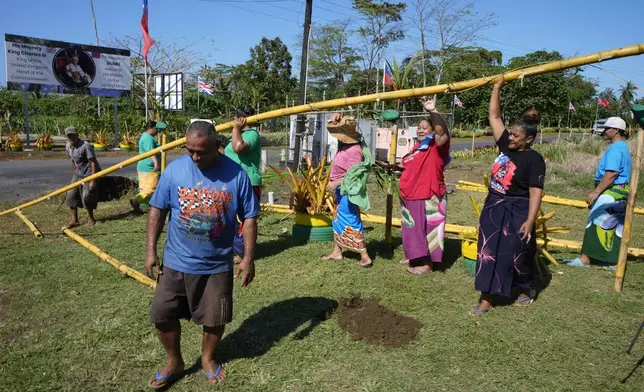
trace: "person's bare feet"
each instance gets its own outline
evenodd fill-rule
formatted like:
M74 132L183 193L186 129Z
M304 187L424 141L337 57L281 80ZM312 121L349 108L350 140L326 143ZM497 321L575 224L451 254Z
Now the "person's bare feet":
M140 203L135 199L131 199L130 202L130 204L133 210L133 214L138 215L142 215L143 213L143 212L140 207Z
M358 262L358 265L364 268L368 268L373 266L373 262L370 258L366 257L368 258L361 258L360 262Z
M182 362L177 362L169 361L163 368L159 369L156 375L149 380L148 387L152 389L159 389L175 381L177 377L183 372L185 368L185 364Z
M408 260L410 259L404 258L400 260L399 263L400 264L409 264L410 261Z
M216 384L220 383L225 379L226 375L226 371L224 367L213 360L206 360L208 361L202 359L202 367L207 377L208 382L212 384Z
M342 260L343 258L343 257L342 253L340 253L332 252L332 253L328 255L323 257L322 260Z
M66 226L64 227L67 229L71 229L75 228L79 226L79 222L77 221L72 221Z
M432 272L433 270L431 264L422 264L416 266L410 267L406 270L411 274L414 275L418 275L420 276L428 274Z
M96 225L96 221L93 219L88 219L87 221L87 225L91 227L92 226Z

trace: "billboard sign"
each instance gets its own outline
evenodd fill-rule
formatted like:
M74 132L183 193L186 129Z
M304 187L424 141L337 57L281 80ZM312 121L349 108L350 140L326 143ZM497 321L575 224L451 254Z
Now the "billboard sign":
M131 87L130 51L128 50L87 45L5 34L7 86L11 89L37 91L44 93L83 94L117 97L129 95Z

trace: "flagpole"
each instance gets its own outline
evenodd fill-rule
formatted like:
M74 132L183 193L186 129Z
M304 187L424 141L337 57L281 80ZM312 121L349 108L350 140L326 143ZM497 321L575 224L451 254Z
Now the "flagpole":
M596 125L598 120L599 101L599 97L596 102L596 109L595 124L593 125Z
M385 86L386 70L385 68L386 60L385 58L383 61L383 75L382 88L382 92L385 92ZM381 110L384 111L384 101L382 101Z
M148 66L147 61L145 61L144 81L145 101L145 118L147 124L148 118L148 74L147 70Z
M571 112L572 112L570 105L569 105L568 122L569 133L569 137L572 138L572 129L570 127Z

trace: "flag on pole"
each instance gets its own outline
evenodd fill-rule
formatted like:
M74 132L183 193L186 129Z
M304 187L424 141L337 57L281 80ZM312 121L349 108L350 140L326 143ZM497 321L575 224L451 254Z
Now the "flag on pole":
M460 107L460 108L464 108L464 106L462 102L457 96L458 95L454 95L454 105Z
M599 98L598 97L598 102L597 100L598 105L602 106L608 109L611 109L609 101L607 99Z
M156 42L151 38L149 34L148 21L148 0L143 0L143 13L141 19L141 27L143 35L144 42L143 53L143 57L147 66L148 63L148 54L151 48Z
M576 112L576 110L573 104L570 101L569 106L569 111L573 111Z
M391 69L388 63L388 62L385 61L384 67L383 80L383 86L388 86L386 85L392 86L393 89L396 90L396 86L394 80L393 82L393 77Z
M198 75L198 91L203 93L207 95L213 95L214 91L214 87L210 84L206 84L200 75L199 77Z

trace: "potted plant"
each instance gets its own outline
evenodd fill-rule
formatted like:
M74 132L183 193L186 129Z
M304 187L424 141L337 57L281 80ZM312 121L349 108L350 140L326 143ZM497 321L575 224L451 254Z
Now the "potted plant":
M8 151L12 151L16 152L18 151L22 151L23 147L23 143L19 136L19 133L16 131L10 131L8 134L8 138L6 146Z
M44 131L41 131L38 138L36 141L35 145L38 150L45 151L51 151L53 148L53 143L52 134L48 132Z
M95 132L94 138L95 142L93 144L95 151L105 151L107 150L108 140L108 136L107 132L103 130L98 130L100 131Z
M124 151L131 151L135 149L135 139L129 131L122 135L121 140L119 146L120 149Z
M326 190L329 180L330 170L325 171L326 156L317 167L313 166L311 159L306 156L307 168L300 175L296 175L287 167L288 176L279 170L269 165L274 172L281 177L290 189L289 202L289 208L295 212L295 224L293 228L293 237L310 241L331 242L333 238L331 214L334 209L333 196Z

